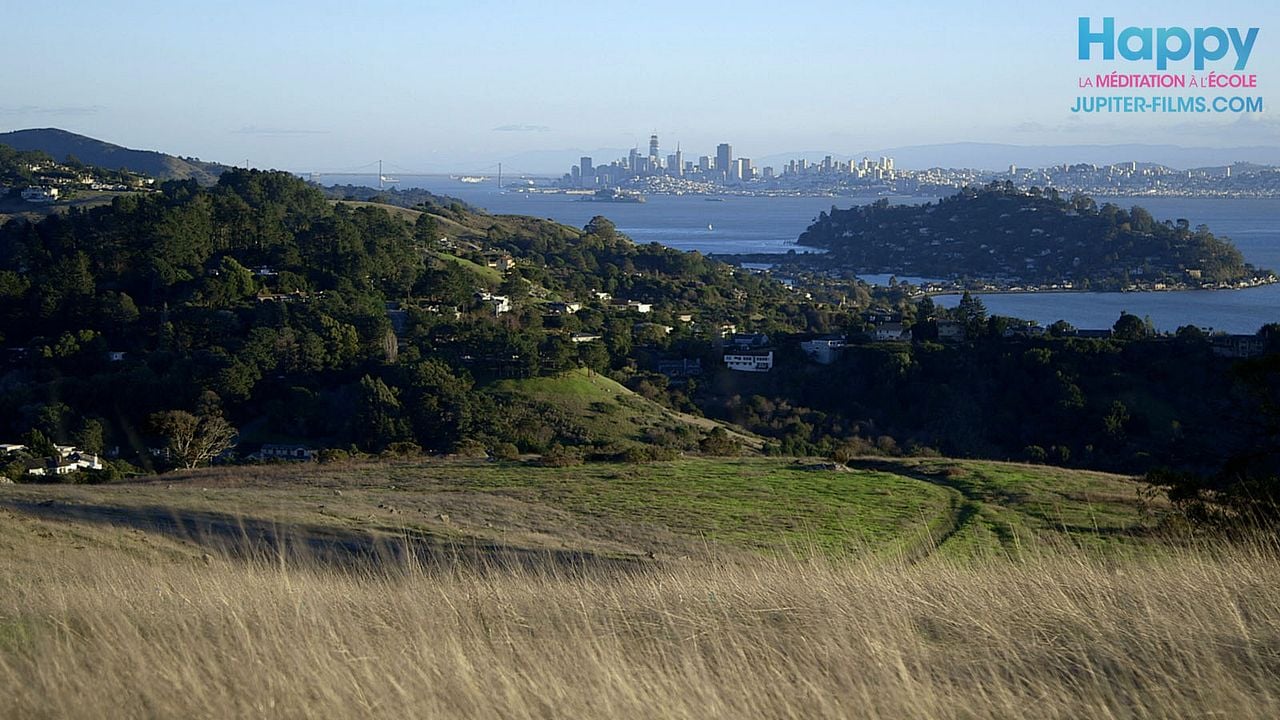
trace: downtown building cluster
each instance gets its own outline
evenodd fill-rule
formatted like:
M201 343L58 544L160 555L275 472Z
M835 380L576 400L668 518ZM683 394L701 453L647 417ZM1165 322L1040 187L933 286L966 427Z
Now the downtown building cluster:
M842 175L860 179L889 180L895 177L893 158L881 157L877 162L864 157L861 161L838 161L829 156L817 163L802 159L789 161L778 174L772 166L756 167L748 157L734 157L732 144L720 142L714 155L700 155L696 160L688 159L678 145L674 153L662 156L658 136L650 135L647 155L638 148L632 148L627 156L602 165L595 165L592 157L584 156L560 180L561 187L591 189L626 185L652 178L676 178L728 186L740 185L758 180L771 181L776 179Z

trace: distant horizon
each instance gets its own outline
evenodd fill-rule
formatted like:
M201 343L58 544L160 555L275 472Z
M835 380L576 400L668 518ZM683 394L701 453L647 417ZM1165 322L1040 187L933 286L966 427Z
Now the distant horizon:
M1248 146L1232 145L1215 146L1168 143L1132 143L1026 144L957 140L943 143L929 143L846 152L825 149L793 150L753 155L734 146L735 155L750 157L760 165L802 158L815 161L828 154L840 162L867 157L872 159L890 152L900 168L921 170L933 167L963 168L998 172L1013 163L1026 168L1047 167L1064 163L1105 165L1136 161L1142 164L1157 164L1180 170L1248 163L1280 166L1280 143ZM505 172L516 175L560 176L582 156L590 156L596 164L606 164L625 156L630 148L571 148L526 151L498 158L480 158L448 165L415 168L401 165L393 158L383 158L385 174L406 175L496 174L498 164L504 164ZM988 161L989 166L919 160L932 150L951 157L966 150L997 151L1008 154L1087 153L1112 153L1113 159L1102 161L1088 157L1061 157L1051 162L1011 162L1008 157ZM48 130L68 132L132 150L150 151L242 168L245 160L201 157L182 149L126 145L111 138L88 135L63 127L29 127L4 130L0 133ZM278 169L301 174L340 175L346 174L377 175L377 158L362 165L337 168L302 165L290 167L261 166L248 157L250 167L261 169ZM1193 157L1197 155L1221 155L1222 162L1179 164L1153 158L1162 153ZM1235 157L1230 154L1247 151L1272 153L1270 158ZM695 160L703 152L686 152L685 160ZM531 164L545 164L542 168L529 166L530 158L541 158ZM1145 157L1132 155L1146 153Z
M1083 0L1068 7L993 0L978 8L909 0L889 6L816 0L786 7L755 0L697 3L656 0L638 9L550 0L539 4L426 4L379 0L353 5L332 0L192 5L149 0L103 3L70 0L62 3L22 3L6 10L9 55L41 59L0 78L0 129L56 126L133 148L154 148L234 164L317 170L355 167L381 157L409 169L469 172L515 157L575 149L627 149L658 132L667 148L679 141L687 153L712 154L718 142L731 142L738 156L765 157L807 149L843 154L962 141L1011 143L1026 146L1148 143L1206 147L1280 145L1280 117L1262 112L1080 113L1072 110L1086 77L1155 71L1154 62L1078 56L1080 18L1114 17L1117 26L1259 28L1245 71L1261 80L1257 90L1229 92L1267 100L1267 80L1280 74L1280 56L1272 39L1280 8L1239 0L1205 4L1174 0L1155 8L1117 8L1114 2ZM1233 72L1230 58L1214 61L1204 71ZM1190 58L1168 72L1193 72ZM1106 88L1105 95L1155 94ZM101 54L57 49L110 48ZM557 164L519 170L555 171Z

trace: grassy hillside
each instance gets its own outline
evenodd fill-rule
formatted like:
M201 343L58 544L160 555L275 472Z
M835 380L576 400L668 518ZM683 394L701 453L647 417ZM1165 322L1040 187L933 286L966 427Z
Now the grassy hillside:
M513 465L456 463L238 468L198 472L130 486L0 486L0 688L12 717L100 718L104 706L121 717L299 717L958 718L1277 717L1280 560L1273 538L1251 545L1157 546L1138 532L1145 524L1123 478L1022 466L927 460L837 472L774 460L746 459L552 469ZM465 540L477 563L328 564L319 544L303 559L223 554L197 542L220 528L259 543L305 529L356 548L355 527L402 539L431 535ZM954 513L953 492L1010 526L1021 551L967 563L947 549L960 532L941 537L935 554L902 553L902 540ZM1097 518L1095 534L1119 551L1102 555L1076 545L1079 518ZM799 558L785 550L811 541L858 550L855 556ZM541 551L537 556L492 554L483 534ZM657 545L656 561L606 559Z
M1143 504L1136 483L1124 477L1035 466L952 460L866 460L846 469L826 463L762 458L690 459L639 465L599 464L557 469L522 463L421 461L416 463L237 467L168 475L152 482L94 487L17 485L0 488L0 503L51 519L103 521L217 543L275 528L327 543L366 543L379 539L407 538L429 551L458 544L526 551L565 551L586 557L635 558L686 556L709 543L727 552L824 554L836 557L870 553L919 559L933 554L954 558L1016 556L1064 546L1111 552L1150 545L1161 508Z
M155 151L130 149L56 128L18 130L0 134L0 143L24 151L41 150L56 160L61 161L71 154L85 164L116 170L126 169L153 177L159 180L192 179L207 185L215 183L225 167L219 164L181 158Z
M516 395L555 406L585 430L587 436L598 442L627 444L644 440L647 432L680 432L694 429L699 435L719 426L746 448L759 450L764 440L731 425L674 411L639 395L610 378L582 367L559 375L500 381L491 386L495 392Z

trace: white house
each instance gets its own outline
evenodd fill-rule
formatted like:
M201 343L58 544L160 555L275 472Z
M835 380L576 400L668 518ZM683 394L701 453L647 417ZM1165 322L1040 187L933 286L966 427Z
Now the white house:
M893 341L910 340L912 334L900 323L891 322L881 324L876 326L873 337L877 341Z
M724 354L723 359L728 369L745 372L769 372L773 366L773 350L759 350L749 351L735 350Z
M477 300L491 308L495 314L500 314L510 312L512 308L510 300L507 296L496 295L486 292L480 292L475 294Z
M811 361L826 365L832 364L839 356L845 344L845 338L841 336L826 336L815 339L800 342L800 348Z
M598 333L575 332L570 335L571 342L576 343L594 342L602 339L602 335Z
M1213 354L1224 357L1239 358L1255 357L1264 354L1266 349L1266 342L1263 337L1256 335L1216 335L1209 338Z
M77 451L66 457L66 461L75 465L76 469L102 470L103 466L98 456Z
M78 471L79 467L76 464L61 460L44 459L39 461L35 461L27 470L27 475L37 476L66 475Z
M547 304L547 309L551 314L558 315L574 314L582 309L581 303L573 302L551 302Z
M652 304L631 300L633 301L616 301L615 306L620 309L631 310L642 314L646 314L652 312Z
M27 467L27 474L34 476L67 475L82 470L102 470L103 466L98 456L79 450L76 447L57 445L58 457L42 458L31 461Z
M32 186L23 190L21 194L22 199L28 202L35 203L50 203L58 200L59 192L57 188L51 188Z

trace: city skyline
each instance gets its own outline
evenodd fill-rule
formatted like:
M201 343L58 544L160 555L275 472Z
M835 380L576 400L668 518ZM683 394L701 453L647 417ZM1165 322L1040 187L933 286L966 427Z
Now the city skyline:
M732 144L727 142L717 143L715 155L699 155L696 160L685 160L679 142L675 152L663 157L659 135L653 132L649 137L648 155L641 155L638 147L631 148L627 155L596 165L594 156L584 155L559 179L562 187L585 188L605 187L646 177L690 178L720 184L737 184L759 179L771 180L776 175L797 175L809 172L811 165L805 157L791 159L779 169L769 165L753 164L750 157L734 156ZM843 161L828 153L820 162L811 164L816 172L850 174L860 178L893 179L894 158L881 155L874 162L869 156Z
M307 170L350 168L383 157L423 172L476 169L540 153L643 147L652 133L680 141L685 161L729 137L747 158L810 151L847 156L879 148L954 142L1001 142L1021 145L1159 143L1213 147L1280 144L1280 127L1272 115L1088 116L1070 113L1080 74L1117 70L1116 62L1076 59L1078 18L1115 16L1121 26L1213 25L1261 28L1247 70L1260 78L1263 98L1280 63L1270 32L1280 10L1235 0L1204 5L1173 1L1155 9L1091 1L1063 8L996 0L977 10L914 1L892 6L815 1L785 10L760 2L679 4L659 0L644 10L662 32L630 33L639 18L627 10L558 2L536 6L484 3L461 6L376 0L358 6L336 2L231 3L196 8L149 0L105 4L75 1L23 4L5 11L11 27L51 31L13 33L7 40L11 56L39 59L0 79L0 131L55 126L122 145L239 164Z

